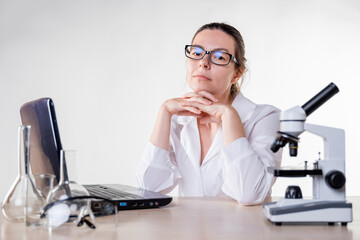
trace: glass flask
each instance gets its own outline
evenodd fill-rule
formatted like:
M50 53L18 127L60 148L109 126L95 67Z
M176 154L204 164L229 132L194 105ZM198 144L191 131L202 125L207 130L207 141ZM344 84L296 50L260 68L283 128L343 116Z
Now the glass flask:
M43 212L43 208L46 204L46 200L49 193L53 190L55 175L49 174L29 174L26 189L25 215L25 222L26 226L46 226L46 219L41 217Z
M57 201L68 199L81 196L90 196L89 192L81 185L77 183L77 176L76 155L76 151L72 150L60 150L60 177L58 185L54 188L48 196L47 201L47 205ZM79 216L80 211L84 211L84 209L90 209L90 200L86 199L77 199L72 201L69 207L68 211L60 211L63 212L69 212L70 216L59 216L59 218L67 219L68 222L76 221L78 214ZM55 226L59 224L51 224L59 221L59 219L55 219L51 218L49 224L51 226ZM58 205L61 207L66 207Z
M30 134L31 126L27 125L23 125L19 127L18 134L18 166L19 170L18 175L9 190L5 197L2 203L2 211L7 220L14 222L23 222L25 218L25 211L26 191L26 187L28 183L28 175L30 171Z

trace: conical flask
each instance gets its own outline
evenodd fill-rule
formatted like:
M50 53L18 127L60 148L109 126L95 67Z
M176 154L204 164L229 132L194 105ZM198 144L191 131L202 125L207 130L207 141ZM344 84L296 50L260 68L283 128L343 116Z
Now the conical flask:
M88 196L90 195L86 189L81 185L77 183L77 176L76 155L76 151L72 150L60 150L60 177L58 185L54 188L48 196L47 201L48 204L61 200L70 199L81 196ZM67 220L69 222L75 221L81 209L85 206L86 208L90 208L90 201L87 199L73 199L69 207L69 210L71 213ZM51 223L59 221L57 219L53 220L53 215L49 220L49 225L58 225ZM56 219L60 216L55 216Z
M18 175L13 184L6 195L2 203L2 210L3 214L9 221L16 222L23 222L25 218L25 210L26 192L26 188L28 180L28 176L30 169L30 134L31 126L27 125L23 125L19 127L18 134L18 166L19 170Z

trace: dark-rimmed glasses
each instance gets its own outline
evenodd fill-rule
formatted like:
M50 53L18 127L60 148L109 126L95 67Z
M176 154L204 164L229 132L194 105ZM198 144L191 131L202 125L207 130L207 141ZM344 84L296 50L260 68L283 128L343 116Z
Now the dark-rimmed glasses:
M186 45L185 48L185 53L186 57L187 57L194 60L199 60L204 59L205 55L209 54L209 60L214 64L223 66L227 65L231 62L229 61L233 61L237 64L239 63L238 62L236 58L232 55L226 52L218 50L210 51L208 51L199 46L195 45Z
M95 229L95 216L113 216L114 220L115 228L117 225L117 218L118 210L117 203L114 201L100 197L92 196L77 196L63 199L47 204L42 211L41 218L47 218L48 226L53 227L58 227L66 222L70 222L74 223L79 227L85 223L89 228ZM97 204L102 206L102 211L94 214L91 208Z

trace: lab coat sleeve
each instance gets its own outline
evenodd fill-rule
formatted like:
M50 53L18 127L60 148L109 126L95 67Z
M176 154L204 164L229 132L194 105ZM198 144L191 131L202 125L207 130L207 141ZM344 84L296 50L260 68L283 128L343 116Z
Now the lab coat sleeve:
M146 148L141 160L138 165L136 174L138 183L140 187L149 190L156 192L160 192L165 194L171 192L176 185L177 185L177 181L180 176L177 169L174 152L170 149L169 151L158 147L149 142Z
M269 192L274 181L273 174L268 172L266 168L271 167L280 166L281 162L281 151L273 153L270 148L275 138L279 125L279 117L278 112L274 111L257 120L249 137L245 138L246 137L239 138L223 148L222 153L222 164L224 179L224 183L222 187L223 192L244 205L250 205L262 203Z

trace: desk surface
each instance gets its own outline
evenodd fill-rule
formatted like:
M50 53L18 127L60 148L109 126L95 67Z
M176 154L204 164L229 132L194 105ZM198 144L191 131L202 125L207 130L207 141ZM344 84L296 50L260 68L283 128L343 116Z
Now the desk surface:
M22 223L9 223L0 213L0 239L79 239L83 238L90 239L202 239L325 239L342 239L360 239L360 197L349 197L348 201L353 203L353 222L344 227L338 225L330 226L326 224L316 225L288 225L276 226L268 221L262 213L262 205L252 206L243 206L229 198L200 198L178 197L169 206L157 209L120 211L118 215L118 224L116 228L111 217L97 217L96 222L97 229L93 230L88 227L62 226L51 231L38 227L27 227Z

